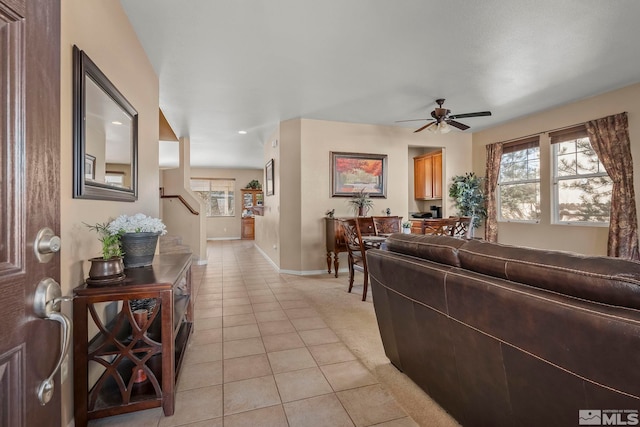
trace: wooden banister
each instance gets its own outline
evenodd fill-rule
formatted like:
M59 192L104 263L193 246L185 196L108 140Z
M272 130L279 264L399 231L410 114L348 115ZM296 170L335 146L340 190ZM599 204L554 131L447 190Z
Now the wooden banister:
M163 199L167 198L175 198L179 200L193 215L199 215L199 212L189 205L189 203L180 195L166 195L162 194L160 197Z

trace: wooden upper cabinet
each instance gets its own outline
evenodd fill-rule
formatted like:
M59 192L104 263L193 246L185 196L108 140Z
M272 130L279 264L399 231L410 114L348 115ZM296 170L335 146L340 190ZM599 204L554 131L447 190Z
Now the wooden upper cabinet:
M243 204L243 210L247 210L256 215L263 216L263 210L264 196L262 190L252 189L241 189Z
M414 157L414 198L422 200L438 199L442 199L442 152L438 151Z

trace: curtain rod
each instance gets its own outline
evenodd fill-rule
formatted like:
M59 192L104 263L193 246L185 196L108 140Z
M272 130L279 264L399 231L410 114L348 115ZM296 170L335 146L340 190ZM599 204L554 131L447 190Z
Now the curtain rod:
M548 130L542 131L536 133L507 140L503 141L497 141L504 144L507 143L527 138L535 136L538 136L547 133L558 131L571 128L576 126L583 125L587 122L586 121L584 122L575 124L562 127ZM623 113L619 113L615 114L614 115L626 113L628 112L624 111Z

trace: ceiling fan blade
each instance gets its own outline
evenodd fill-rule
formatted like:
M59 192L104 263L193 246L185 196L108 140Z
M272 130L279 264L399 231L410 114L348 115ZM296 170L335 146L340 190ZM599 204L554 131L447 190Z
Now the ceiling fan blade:
M432 119L423 118L425 119L419 119L403 120L395 121L395 123L406 122L419 121L430 120Z
M491 112L489 111L485 111L481 112L469 113L450 115L449 118L453 119L462 118L476 117L485 116L491 116Z
M437 122L432 122L430 123L429 123L422 127L414 131L414 133L416 133L420 132L425 129L431 126Z
M469 129L469 126L466 125L462 123L452 120L446 120L446 121L448 124L457 128L464 131L464 130Z

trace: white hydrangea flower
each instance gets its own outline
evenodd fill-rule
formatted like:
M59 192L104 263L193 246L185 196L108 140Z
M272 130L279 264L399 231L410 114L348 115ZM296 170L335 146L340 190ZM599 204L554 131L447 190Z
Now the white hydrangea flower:
M121 215L108 224L107 228L112 235L125 233L148 232L155 232L163 235L167 233L165 226L160 219L146 216L146 215L139 213L132 216L125 215Z

